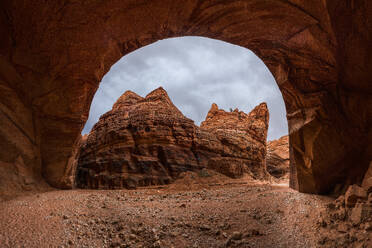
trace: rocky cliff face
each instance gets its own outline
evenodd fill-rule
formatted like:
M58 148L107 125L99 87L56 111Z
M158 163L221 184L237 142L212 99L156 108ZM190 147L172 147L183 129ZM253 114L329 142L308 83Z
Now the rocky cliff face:
M100 120L93 128L81 148L78 164L76 181L79 188L134 188L138 186L144 186L170 183L183 171L193 171L208 167L216 170L231 177L239 177L246 173L250 173L254 178L263 179L267 176L264 164L266 150L266 139L268 123L268 113L266 104L261 104L248 115L241 112L228 113L218 109L217 104L213 106L201 128L197 127L192 120L185 117L173 104L164 89L158 88L143 98L132 92L128 91L121 96L114 105L112 110L101 116ZM218 126L219 118L215 114L215 109L224 116L236 116L229 126ZM250 130L248 123L257 123ZM240 115L243 119L239 120Z
M217 104L213 104L207 115L206 120L201 123L200 129L205 132L216 137L220 144L218 153L223 156L209 160L208 166L212 169L222 172L228 168L241 168L242 171L248 167L253 177L264 178L266 172L264 169L265 165L266 149L266 142L269 118L269 114L266 103L261 103L248 114L236 109L230 113L218 108Z
M290 162L289 155L289 136L283 136L277 140L269 141L267 145L266 168L269 173L276 178L284 179L288 179L289 177Z

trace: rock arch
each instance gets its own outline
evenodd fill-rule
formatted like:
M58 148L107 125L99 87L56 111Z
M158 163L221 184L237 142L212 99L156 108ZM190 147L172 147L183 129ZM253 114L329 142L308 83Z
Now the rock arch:
M291 167L291 187L303 192L327 193L337 185L344 185L360 181L371 159L371 111L372 88L370 84L372 65L370 57L372 2L365 0L354 1L342 0L307 1L297 0L236 0L232 1L210 0L165 0L143 1L132 0L86 1L35 1L5 0L0 3L0 65L0 162L10 165L22 160L22 166L29 169L36 179L41 175L53 186L61 188L71 187L70 173L76 145L79 141L80 132L87 118L91 101L102 77L116 61L129 52L160 39L181 36L193 35L218 39L251 49L264 61L275 77L285 101L290 135Z

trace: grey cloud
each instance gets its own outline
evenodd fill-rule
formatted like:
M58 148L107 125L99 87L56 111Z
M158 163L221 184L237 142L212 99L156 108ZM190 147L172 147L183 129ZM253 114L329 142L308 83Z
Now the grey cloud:
M287 133L287 124L283 99L272 75L262 61L250 50L224 42L200 37L183 37L159 41L130 53L117 62L104 77L92 103L89 119L82 133L88 133L92 127L98 120L100 115L108 111L119 96L127 90L131 90L143 96L159 86L164 86L175 105L188 117L194 120L197 125L203 121L212 103L217 103L219 107L224 109L235 108L248 112L261 102L267 101L270 113L269 139L275 139Z

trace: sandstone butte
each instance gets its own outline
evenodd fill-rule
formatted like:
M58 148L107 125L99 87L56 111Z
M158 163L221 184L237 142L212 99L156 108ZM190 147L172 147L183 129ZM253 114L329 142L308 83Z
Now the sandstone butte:
M288 179L289 177L290 164L289 153L289 138L287 135L275 140L267 142L267 146L266 165L267 170L273 177L281 179Z
M190 171L200 171L204 168L212 169L234 178L242 177L244 173L249 173L254 179L267 179L268 175L265 168L266 143L269 115L267 107L264 102L247 114L240 111L229 112L219 109L214 103L201 127L196 126L193 121L187 118L174 106L165 90L160 87L150 93L144 98L131 91L126 91L116 102L110 111L101 116L83 143L78 158L76 182L78 187L100 189L111 188L134 188L141 186L168 184L177 178L181 172Z
M351 184L361 184L372 157L372 89L371 85L372 61L372 0L329 0L319 1L279 0L220 1L176 0L172 1L158 0L141 2L128 0L118 1L43 1L2 0L0 4L0 121L0 192L20 191L37 189L46 183L57 188L70 188L75 183L71 181L77 147L80 141L80 133L87 119L91 102L102 78L121 57L139 48L161 39L184 36L201 36L221 40L250 49L261 58L271 71L282 93L286 107L289 133L290 167L290 187L302 192L315 193L328 193Z

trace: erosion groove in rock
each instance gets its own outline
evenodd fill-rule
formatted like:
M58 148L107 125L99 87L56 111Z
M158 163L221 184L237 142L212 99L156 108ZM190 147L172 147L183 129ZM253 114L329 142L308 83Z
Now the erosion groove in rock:
M271 0L228 1L208 0L169 1L159 0L141 2L129 0L121 1L80 1L74 2L5 0L0 3L0 89L0 133L1 161L14 164L19 155L36 178L42 176L52 185L58 187L69 187L64 179L79 139L82 128L87 118L91 101L103 76L115 62L128 53L160 39L189 35L209 37L225 41L251 49L262 59L272 72L283 95L288 116L291 167L290 186L303 192L328 193L338 184L360 183L371 159L372 150L371 111L372 91L370 82L372 67L371 56L372 2L367 0L354 1L342 0L313 1Z
M205 122L199 127L195 125L193 121L187 118L174 106L165 90L160 87L150 93L144 98L130 91L124 93L113 106L111 110L103 115L82 144L79 154L76 178L77 186L81 188L134 188L142 186L167 184L178 178L179 174L186 171L200 171L204 169L212 169L228 176L235 178L242 177L246 172L256 179L268 179L265 167L266 141L269 117L266 104L262 103L248 114L237 110L231 113L218 109L217 105L213 104ZM222 124L228 121L229 125Z

